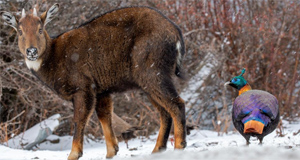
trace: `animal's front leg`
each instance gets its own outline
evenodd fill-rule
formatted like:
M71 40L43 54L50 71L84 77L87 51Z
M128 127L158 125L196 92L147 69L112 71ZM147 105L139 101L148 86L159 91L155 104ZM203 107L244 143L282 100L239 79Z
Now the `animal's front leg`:
M76 160L80 157L82 156L83 150L83 142L84 128L86 124L86 123L90 116L94 108L94 98L93 94L88 93L84 92L78 92L74 95L73 100L74 112L74 116L75 132L73 138L72 149L70 154L68 158L68 160Z
M98 118L101 123L103 130L103 131L105 138L107 149L107 153L106 158L111 158L116 155L119 149L117 140L115 136L114 132L112 128L112 119L113 109L112 100L110 96L111 95L98 95L97 97L96 110Z

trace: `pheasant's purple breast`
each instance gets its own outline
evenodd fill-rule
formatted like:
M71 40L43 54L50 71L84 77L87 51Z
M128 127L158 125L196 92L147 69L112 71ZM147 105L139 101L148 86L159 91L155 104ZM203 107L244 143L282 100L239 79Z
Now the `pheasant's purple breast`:
M257 90L252 90L245 92L236 98L233 105L233 118L237 119L242 116L241 122L245 123L251 120L254 120L262 122L265 126L269 124L271 120L271 119L275 119L278 114L278 102L275 96L265 91Z

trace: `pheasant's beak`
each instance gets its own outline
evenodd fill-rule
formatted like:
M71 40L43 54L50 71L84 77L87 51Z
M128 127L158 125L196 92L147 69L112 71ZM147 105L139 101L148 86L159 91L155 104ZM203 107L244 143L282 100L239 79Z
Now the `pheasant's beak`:
M264 124L258 121L255 120L251 120L247 122L244 124L244 133L251 133L262 134L264 128Z
M227 82L224 84L224 88L225 87L228 85L236 89L238 89L236 85L233 83L229 81L230 82Z
M224 88L225 87L231 83L232 82L227 82L224 84Z

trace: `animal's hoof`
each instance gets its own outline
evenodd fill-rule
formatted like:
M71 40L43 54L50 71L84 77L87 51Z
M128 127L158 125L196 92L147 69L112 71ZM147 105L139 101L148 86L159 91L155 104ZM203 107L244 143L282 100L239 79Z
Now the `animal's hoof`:
M181 149L181 150L185 148L187 144L186 141L183 141L177 144L175 144L175 149Z
M78 160L82 155L82 153L74 152L72 151L68 157L68 160Z
M166 146L155 146L154 150L153 148L152 154L155 153L157 153L165 151L167 148Z
M187 146L187 142L186 141L182 141L184 142L181 142L182 149L183 149Z
M113 158L117 153L119 150L119 149L118 145L117 145L112 148L114 149L108 149L107 152L106 158L109 159Z

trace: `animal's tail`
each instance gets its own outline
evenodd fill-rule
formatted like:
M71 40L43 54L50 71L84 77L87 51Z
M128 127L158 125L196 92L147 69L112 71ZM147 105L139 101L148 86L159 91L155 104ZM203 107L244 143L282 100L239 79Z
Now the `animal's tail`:
M180 32L180 39L176 44L176 49L177 53L176 64L175 72L176 76L178 76L180 78L185 79L185 73L182 71L181 66L182 60L185 54L185 46L182 35Z

